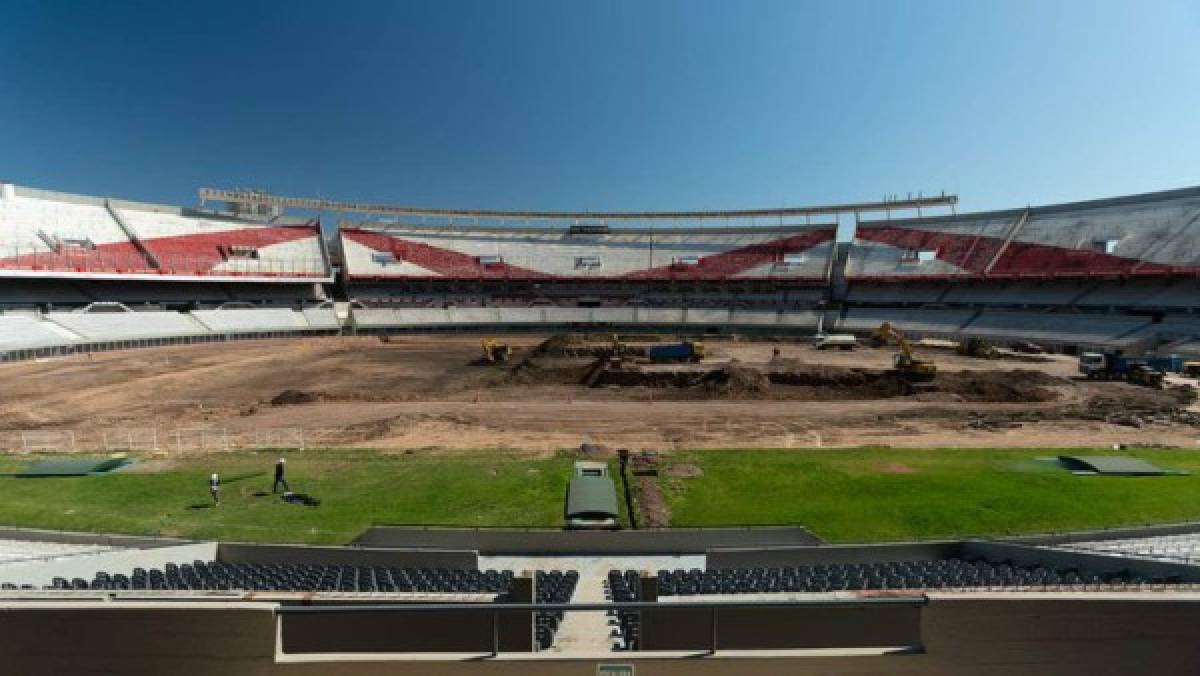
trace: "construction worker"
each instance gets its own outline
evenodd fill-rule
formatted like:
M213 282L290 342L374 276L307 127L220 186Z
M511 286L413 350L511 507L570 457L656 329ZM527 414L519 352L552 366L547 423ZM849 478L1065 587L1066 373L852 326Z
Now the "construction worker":
M209 482L209 491L214 502L214 506L219 506L220 502L220 480L217 473L212 473Z
M274 480L272 489L272 493L276 493L281 483L285 493L291 492L290 487L286 479L285 474L286 468L285 463L285 459L281 457L275 465Z

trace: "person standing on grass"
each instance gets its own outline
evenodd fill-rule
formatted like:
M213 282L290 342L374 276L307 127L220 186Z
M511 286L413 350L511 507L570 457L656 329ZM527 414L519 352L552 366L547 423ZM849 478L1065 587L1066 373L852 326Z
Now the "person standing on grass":
M209 491L215 506L219 506L220 502L220 480L217 473L212 473L209 482Z
M282 483L284 493L290 493L290 487L285 476L286 468L285 463L285 459L281 457L275 465L274 481L273 485L272 492L274 494Z

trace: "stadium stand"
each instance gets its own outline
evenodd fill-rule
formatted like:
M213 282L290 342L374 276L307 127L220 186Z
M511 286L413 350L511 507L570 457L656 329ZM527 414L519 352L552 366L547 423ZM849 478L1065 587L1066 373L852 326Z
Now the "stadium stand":
M303 312L289 309L224 307L213 310L196 310L189 313L197 320L214 333L262 333L276 331L286 332L308 329L309 325Z
M1033 340L1063 351L1102 348L1170 350L1185 356L1199 354L1200 331L1192 320L1200 290L1200 246L1193 231L1200 215L1200 188L996 212L860 222L852 244L836 244L832 224L730 227L610 228L605 224L534 227L359 222L342 224L338 241L344 280L334 283L317 224L277 215L179 208L65 194L2 184L0 188L0 275L12 280L0 289L0 311L9 311L0 348L5 358L67 352L95 343L121 347L187 339L267 337L343 331L329 298L350 299L349 330L369 333L440 330L640 328L706 333L756 332L870 331L886 320L915 335ZM123 303L137 318L72 312L98 303ZM16 316L12 309L41 311Z
M633 602L642 600L640 574L635 570L627 570L623 572L618 570L613 570L608 573L605 583L610 599L615 602ZM638 649L639 631L639 612L625 610L615 611L616 626L614 638L617 638L615 645L616 649L633 651Z
M185 313L164 311L135 312L123 305L117 304L106 305L94 304L82 310L73 312L52 312L44 315L44 319L74 333L88 341L101 342L133 339L190 336L206 333L207 329Z
M647 230L617 229L583 233L570 229L493 228L487 229L401 225L354 224L341 227L342 248L349 279L436 278L497 280L584 279L689 280L755 279L822 280L827 277L830 246L835 234L832 226L789 226L768 228Z
M322 280L331 279L316 222L254 222L214 213L51 192L5 184L0 191L0 276L107 278L121 277L240 278Z
M1146 339L1140 331L1150 326L1150 318L1106 315L1097 315L1008 312L1000 310L990 310L982 313L961 329L962 333L994 340L1029 340L1050 345L1073 345L1083 347L1129 347Z
M563 571L537 571L535 577L535 600L539 603L565 603L571 600L579 579L579 573L573 570ZM555 634L564 618L563 611L541 611L535 614L535 639L539 649L545 650L553 646Z
M989 213L860 223L856 231L855 244L846 267L847 279L996 279L1027 278L1046 279L1115 276L1158 276L1172 274L1196 274L1200 269L1200 253L1191 230L1200 214L1200 189L1192 188L1142 195Z
M818 564L809 566L769 567L728 569L657 571L658 596L680 596L787 593L822 593L851 590L920 590L964 587L1050 587L1088 585L1127 585L1166 584L1172 579L1148 579L1126 571L1118 573L1101 573L1075 569L1058 570L1039 565L1024 566L1003 562L951 558L937 560Z
M855 332L866 332L874 330L885 321L889 321L903 332L919 336L947 336L959 334L977 313L969 310L930 310L904 309L850 308L837 324L839 330Z
M7 314L0 317L0 351L27 350L65 346L78 342L79 336L53 323L45 322L34 316L16 316Z
M409 568L290 563L229 563L198 560L192 563L167 564L162 568L134 568L130 574L97 571L91 580L55 578L47 588L86 590L208 590L388 593L500 594L507 591L514 577L513 571Z

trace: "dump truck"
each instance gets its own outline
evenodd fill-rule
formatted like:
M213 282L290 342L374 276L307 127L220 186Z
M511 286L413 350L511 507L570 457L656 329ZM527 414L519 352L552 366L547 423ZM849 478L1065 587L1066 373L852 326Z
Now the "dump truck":
M700 362L705 356L705 349L702 342L685 341L678 343L648 347L646 353L650 362L657 363Z
M607 463L599 462L577 461L574 466L573 475L568 487L564 512L566 528L570 530L614 530L619 528L617 494Z
M1109 351L1104 353L1086 352L1079 356L1078 371L1090 379L1109 380L1125 380L1134 384L1158 388L1162 387L1167 372L1180 373L1184 368L1184 362L1177 354L1164 357L1151 356L1141 357L1128 357L1117 351Z

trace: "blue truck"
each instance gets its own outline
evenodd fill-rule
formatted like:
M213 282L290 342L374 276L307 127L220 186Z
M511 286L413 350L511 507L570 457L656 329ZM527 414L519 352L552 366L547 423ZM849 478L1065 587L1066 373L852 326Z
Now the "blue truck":
M705 357L704 343L688 341L673 344L653 346L647 349L647 357L653 363L690 362L699 362Z
M1109 351L1104 353L1086 352L1079 356L1079 372L1091 379L1114 380L1126 380L1132 383L1154 387L1162 387L1164 373L1181 373L1184 369L1183 359L1177 355L1161 356L1128 357L1117 351Z

